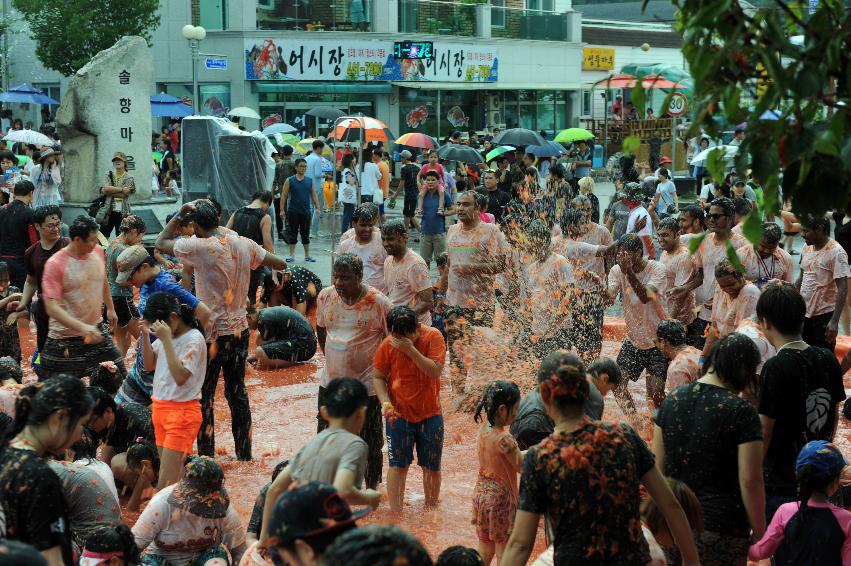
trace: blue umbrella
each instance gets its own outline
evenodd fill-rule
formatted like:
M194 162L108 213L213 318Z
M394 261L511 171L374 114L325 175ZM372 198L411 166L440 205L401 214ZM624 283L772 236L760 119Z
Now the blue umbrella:
M280 133L284 134L298 131L298 129L288 124L284 123L275 123L263 129L262 133L267 136L277 134L275 133Z
M46 95L39 89L27 84L23 84L12 88L5 92L0 94L0 101L4 102L15 103L37 104L44 105L58 105L59 102Z
M534 155L537 157L550 157L559 156L565 153L564 148L558 143L551 141L547 141L545 145L534 145L526 147L525 151Z
M161 93L154 95L150 97L150 103L177 103L181 102L181 99L161 92Z
M189 106L180 102L169 103L155 102L151 102L151 115L154 117L184 117L193 115L193 109Z
M766 110L759 118L760 120L775 121L779 120L781 116L781 113L775 110Z

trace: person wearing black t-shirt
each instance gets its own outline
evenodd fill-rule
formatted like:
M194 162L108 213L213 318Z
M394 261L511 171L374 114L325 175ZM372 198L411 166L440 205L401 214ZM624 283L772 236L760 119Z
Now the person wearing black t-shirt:
M282 368L310 360L316 352L317 340L314 330L307 318L294 309L286 306L275 306L248 313L249 328L258 330L257 345L254 356L249 356L248 362L257 362L260 367L269 368Z
M803 297L790 283L776 282L765 286L756 307L757 317L767 338L777 350L777 354L765 362L762 370L758 412L762 423L765 448L765 462L766 515L769 522L779 505L796 499L797 487L795 464L797 455L806 443L813 440L833 440L838 420L838 405L846 397L839 363L831 351L808 345L801 337L806 309Z
M13 200L7 205L0 208L0 260L7 263L9 270L11 285L23 290L27 274L24 262L24 256L27 249L38 240L33 223L33 211L30 206L34 189L33 183L25 179L15 184L13 191Z
M498 185L497 172L488 169L483 175L483 186L478 188L476 192L488 196L488 212L493 214L496 222L500 222L506 206L511 200L510 194L500 189Z
M413 161L411 152L407 150L403 150L400 155L403 166L401 167L400 174L401 181L396 189L391 196L394 200L400 192L404 192L404 199L403 214L405 225L408 229L414 229L419 230L419 224L415 216L415 212L419 191L417 180L421 168Z
M43 555L50 566L71 566L76 563L73 558L68 507L64 499L61 481L46 462L50 455L63 452L80 438L82 426L90 413L93 401L82 381L76 378L60 375L39 384L27 386L21 390L15 421L9 432L11 440L0 448L0 507L2 518L0 536L30 544Z

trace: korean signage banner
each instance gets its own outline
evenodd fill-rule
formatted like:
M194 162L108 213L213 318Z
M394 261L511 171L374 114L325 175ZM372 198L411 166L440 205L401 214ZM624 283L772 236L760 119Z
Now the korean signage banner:
M585 47L583 50L582 70L601 70L606 71L614 69L615 61L615 52L614 48L591 48Z
M393 55L393 41L351 41L266 39L262 40L246 39L245 44L245 80L369 81L430 81L453 82L498 82L498 57L496 48L462 44L434 43L433 59L417 60L413 59L397 60Z

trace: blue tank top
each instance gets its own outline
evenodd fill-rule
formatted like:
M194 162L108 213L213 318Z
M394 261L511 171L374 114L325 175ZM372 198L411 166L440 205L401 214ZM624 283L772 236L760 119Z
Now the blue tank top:
M299 181L295 175L289 178L289 194L287 206L287 211L300 214L310 214L310 208L312 188L312 180L305 176L303 180Z

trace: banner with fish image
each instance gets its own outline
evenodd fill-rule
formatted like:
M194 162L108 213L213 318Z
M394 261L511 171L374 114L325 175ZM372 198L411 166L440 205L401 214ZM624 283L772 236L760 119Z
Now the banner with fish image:
M393 57L393 41L331 40L314 40L277 38L263 40L245 39L245 80L373 81L403 81L418 82L429 81L452 82L498 82L498 57L496 48L476 45L434 42L434 58L421 60L406 59L398 60Z

